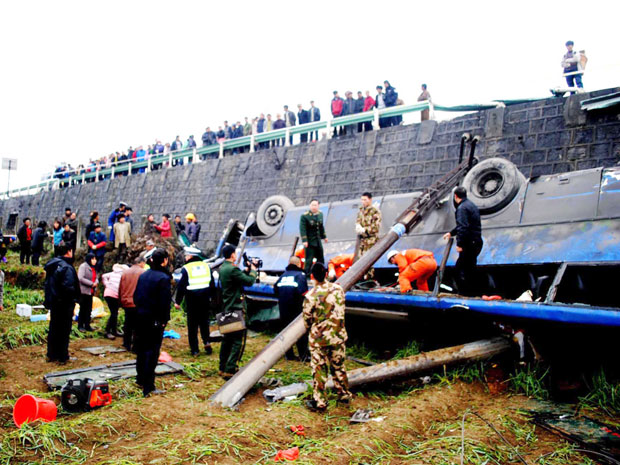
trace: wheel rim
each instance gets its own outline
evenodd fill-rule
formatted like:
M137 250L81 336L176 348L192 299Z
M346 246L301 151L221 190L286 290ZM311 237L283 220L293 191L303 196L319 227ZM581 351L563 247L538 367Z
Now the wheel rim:
M271 204L265 211L263 216L266 223L270 226L275 226L279 224L282 219L283 215L283 210L281 206L276 204Z
M476 184L476 191L477 195L481 198L487 198L491 197L495 195L501 190L504 185L505 178L502 173L498 170L491 170L483 173Z

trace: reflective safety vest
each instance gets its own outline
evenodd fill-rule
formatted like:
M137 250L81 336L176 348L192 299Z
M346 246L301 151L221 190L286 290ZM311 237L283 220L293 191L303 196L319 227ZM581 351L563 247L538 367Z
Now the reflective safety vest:
M188 273L188 282L187 291L203 289L208 287L211 281L211 272L209 266L205 263L201 261L196 261L185 264L183 267Z

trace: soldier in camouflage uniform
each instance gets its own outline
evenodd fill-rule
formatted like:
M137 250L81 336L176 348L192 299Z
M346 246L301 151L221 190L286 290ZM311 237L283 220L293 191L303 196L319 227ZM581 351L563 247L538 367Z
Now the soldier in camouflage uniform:
M303 309L303 317L306 328L309 329L309 347L311 354L311 364L313 379L313 400L307 402L307 406L313 409L324 410L327 406L326 398L324 394L328 370L332 376L334 387L340 401L348 403L353 396L348 389L348 378L343 365L346 357L345 346L347 334L344 324L345 308L345 295L342 287L326 280L326 270L324 264L317 262L312 268L312 277L316 286L306 294Z
M366 191L361 197L361 205L357 216L355 228L359 239L359 249L358 256L361 257L377 243L379 239L379 235L382 217L379 209L372 205L372 194ZM374 275L374 269L370 269L364 279L372 279Z
M324 255L321 240L328 241L326 237L323 221L323 216L319 209L319 204L318 200L314 199L310 203L309 210L300 217L300 236L305 249L305 262L304 271L308 275L313 263L314 258L318 262L324 263Z

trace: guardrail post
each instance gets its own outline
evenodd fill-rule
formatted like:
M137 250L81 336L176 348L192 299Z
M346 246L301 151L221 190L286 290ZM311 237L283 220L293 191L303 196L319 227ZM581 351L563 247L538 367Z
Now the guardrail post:
M116 165L112 165L111 170L111 179L114 179L115 175L115 171Z
M331 124L332 120L327 120L326 123L327 139L331 139L333 135L332 132L332 126ZM318 140L317 141L318 143Z
M434 106L432 102L429 99L428 105L429 103L429 119L431 120L435 120Z
M219 154L219 158L223 158L224 156L224 141L220 141Z
M375 130L379 130L380 129L379 124L379 112L377 108L375 107L373 110L373 117L374 115L373 125Z
M286 147L290 146L290 128L286 128L285 133L285 142L284 146Z
M151 162L152 154L150 158L149 156L147 159L147 164L145 172L148 174L151 170Z
M192 157L192 162L197 163L195 162L200 162L200 161L197 156L197 149L195 148L193 148Z
M168 168L171 168L173 164L173 156L172 151L169 153Z
M132 163L130 161L128 164L128 169L127 176L131 176L132 167Z
M81 182L83 184L85 184L85 172L82 173Z
M251 134L250 145L250 153L256 152L255 151L255 134Z
M97 168L95 172L95 182L99 182L99 168Z

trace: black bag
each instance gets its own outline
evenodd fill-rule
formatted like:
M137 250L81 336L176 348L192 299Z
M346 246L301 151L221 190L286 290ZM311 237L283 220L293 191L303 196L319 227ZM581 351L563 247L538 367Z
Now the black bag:
M216 314L216 322L219 328L220 334L226 334L246 330L244 310L240 309L236 309L229 312L224 312Z

